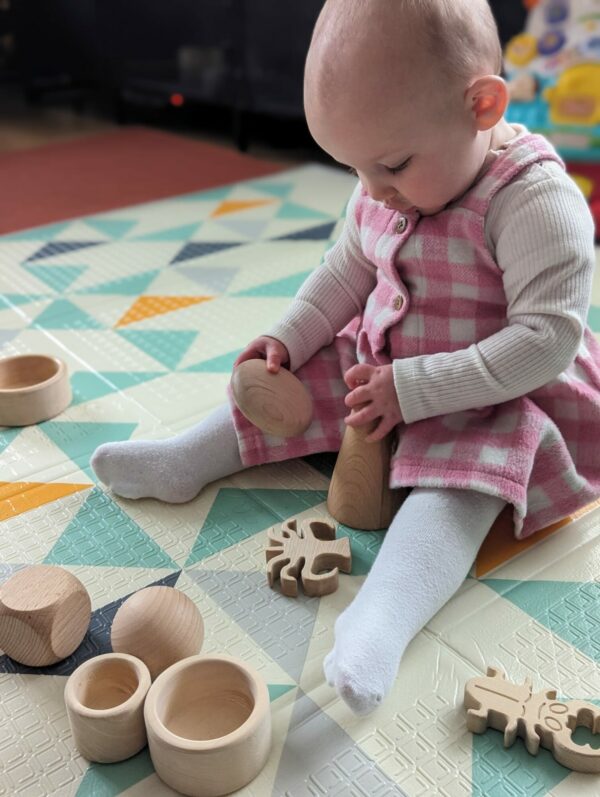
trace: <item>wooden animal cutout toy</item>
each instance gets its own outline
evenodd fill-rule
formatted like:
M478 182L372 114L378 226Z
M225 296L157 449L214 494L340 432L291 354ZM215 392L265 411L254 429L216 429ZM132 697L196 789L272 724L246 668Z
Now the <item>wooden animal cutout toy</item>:
M388 435L382 440L374 442L366 442L365 438L376 428L377 421L358 427L347 426L333 472L328 493L327 508L332 517L340 523L353 528L365 530L376 530L388 527L406 494L406 489L390 489L388 485L391 454L392 436Z
M296 597L298 593L298 578L301 579L305 594L309 596L321 596L334 592L338 586L339 570L349 573L351 569L351 557L350 542L347 537L336 539L334 525L318 518L300 520L299 529L297 519L287 521L280 527L272 527L268 532L270 547L266 549L268 583L272 587L278 576L281 581L281 592L288 597Z
M111 645L115 653L127 653L140 659L148 666L152 680L168 667L182 659L199 653L204 639L204 626L202 616L193 601L181 591L169 586L150 586L136 592L124 601L115 614L111 628Z
M302 434L311 424L313 411L312 399L302 382L287 369L282 368L275 374L268 371L264 359L252 359L242 363L233 370L231 381L232 392L237 405L244 416L263 431L269 434L286 437Z
M61 567L50 565L35 565L18 571L0 587L0 650L19 663L33 667L49 666L67 657L77 649L86 634L91 616L91 603L89 595L84 586L74 575Z
M546 689L534 694L531 681L528 677L521 686L505 680L505 674L499 669L488 667L486 676L476 677L468 681L465 687L464 703L467 710L467 728L474 733L484 733L487 726L504 732L504 747L510 747L518 736L522 737L529 753L536 756L540 746L550 750L558 763L570 769L587 773L600 773L600 749L593 749L589 744L579 745L572 740L572 734L579 725L587 726L593 734L600 731L600 709L594 705L580 700L556 701L557 690Z

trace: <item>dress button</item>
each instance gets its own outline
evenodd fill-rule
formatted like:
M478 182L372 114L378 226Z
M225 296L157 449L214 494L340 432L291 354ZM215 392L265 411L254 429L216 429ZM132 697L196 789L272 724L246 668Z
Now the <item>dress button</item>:
M407 224L408 223L406 217L401 217L397 223L396 226L396 232L398 233L402 233L406 230Z
M402 308L404 301L404 299L402 295L397 295L394 300L393 304L394 310L398 311Z

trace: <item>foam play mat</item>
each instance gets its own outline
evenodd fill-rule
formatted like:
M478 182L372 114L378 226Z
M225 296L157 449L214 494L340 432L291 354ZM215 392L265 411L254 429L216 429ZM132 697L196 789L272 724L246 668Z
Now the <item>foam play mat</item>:
M107 441L166 437L190 427L224 400L233 360L246 343L273 324L337 235L354 179L340 170L311 164L268 176L0 237L0 355L41 352L62 357L69 367L74 401L60 416L28 428L0 428L0 583L28 564L59 564L82 580L92 599L92 620L83 644L66 661L35 670L0 655L0 794L7 797L92 796L154 797L176 794L156 777L147 749L120 764L89 764L75 751L62 698L67 677L84 660L110 650L109 627L120 604L135 591L152 584L174 585L194 600L205 621L205 654L230 654L249 662L268 684L273 724L273 748L263 772L239 793L248 797L468 797L475 794L490 797L598 797L599 777L573 773L556 763L546 749L530 757L520 739L505 751L501 732L490 730L476 737L467 731L463 697L465 682L495 664L515 683L531 676L534 689L555 688L560 696L600 703L600 509L594 508L523 543L514 542L506 519L496 524L463 588L409 645L392 693L377 711L364 719L353 716L323 679L322 659L332 646L334 620L360 588L381 544L383 532L362 532L339 527L338 536L349 536L353 555L352 573L341 574L338 592L322 597L286 597L267 585L265 551L268 529L292 517L328 516L324 505L335 455L328 454L251 469L207 486L194 501L181 505L120 499L98 484L88 461L96 446ZM600 333L600 285L597 280L590 315L591 328Z

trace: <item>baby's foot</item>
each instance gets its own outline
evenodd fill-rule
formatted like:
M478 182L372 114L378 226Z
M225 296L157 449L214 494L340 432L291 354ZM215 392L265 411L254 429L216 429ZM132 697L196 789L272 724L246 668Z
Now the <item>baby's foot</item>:
M356 715L367 715L379 706L393 685L405 645L394 633L394 625L383 611L380 615L376 606L369 606L359 593L352 604L337 618L335 625L335 645L324 660L324 671L328 684L333 687Z
M100 480L116 494L125 498L134 499L149 497L172 503L184 503L195 497L204 485L202 469L195 468L183 451L176 449L170 440L161 440L155 441L142 440L108 443L104 444L97 448L89 462Z

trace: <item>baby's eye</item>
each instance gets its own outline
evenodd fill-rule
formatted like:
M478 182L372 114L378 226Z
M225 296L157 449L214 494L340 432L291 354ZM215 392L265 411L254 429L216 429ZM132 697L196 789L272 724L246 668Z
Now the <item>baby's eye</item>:
M403 162L397 166L393 167L388 167L388 171L393 174L395 174L402 171L407 167L410 162L412 158L412 156L408 158Z

